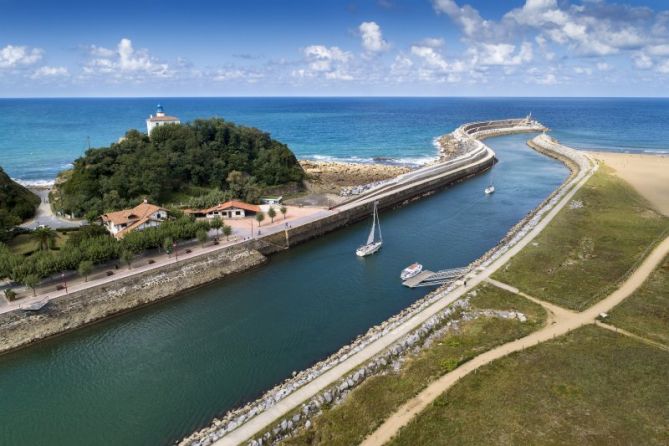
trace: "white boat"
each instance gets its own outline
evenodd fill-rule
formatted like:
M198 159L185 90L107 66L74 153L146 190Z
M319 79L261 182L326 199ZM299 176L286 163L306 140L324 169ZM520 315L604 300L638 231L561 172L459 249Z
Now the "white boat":
M362 257L370 255L375 253L381 249L383 243L379 219L378 217L377 202L375 202L373 212L373 220L372 225L367 241L365 245L359 247L356 251L356 256ZM375 233L378 226L379 240L375 240Z
M419 274L423 269L423 265L419 263L414 263L402 270L400 277L403 281L413 277Z
M495 192L495 187L491 184L490 186L486 187L484 191L486 195L487 195L491 194Z

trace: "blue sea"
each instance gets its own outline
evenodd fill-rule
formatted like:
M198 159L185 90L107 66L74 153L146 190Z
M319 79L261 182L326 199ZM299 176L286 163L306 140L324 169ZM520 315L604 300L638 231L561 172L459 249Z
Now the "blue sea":
M58 172L69 167L72 161L83 154L88 146L101 147L116 141L131 127L145 132L145 120L160 102L169 115L176 115L183 121L215 116L270 132L272 136L286 143L301 158L369 162L379 157L394 163L421 164L435 157L434 139L467 121L520 117L532 112L533 116L552 129L552 135L575 148L669 154L669 99L543 98L118 98L92 98L88 99L0 99L0 164L12 177L25 183L36 184L53 181Z

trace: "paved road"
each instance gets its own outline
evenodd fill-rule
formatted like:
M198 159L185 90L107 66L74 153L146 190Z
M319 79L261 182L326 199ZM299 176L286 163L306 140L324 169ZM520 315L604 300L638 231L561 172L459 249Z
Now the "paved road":
M24 223L20 226L27 229L34 229L41 225L48 226L53 229L68 228L72 228L79 227L86 224L86 220L70 220L59 217L53 214L49 201L48 196L50 190L44 189L32 189L30 190L40 197L41 201L34 218Z
M362 442L360 446L376 446L385 444L403 427L424 410L431 403L459 380L480 367L509 354L561 336L584 325L594 323L598 315L609 312L613 308L634 292L661 263L669 251L669 236L660 245L655 248L636 271L615 291L604 299L581 313L572 312L534 298L530 298L554 314L552 322L547 324L544 328L525 337L503 345L480 355L451 372L443 376L431 384L419 394L404 404L374 432ZM509 291L510 286L494 281L488 281Z

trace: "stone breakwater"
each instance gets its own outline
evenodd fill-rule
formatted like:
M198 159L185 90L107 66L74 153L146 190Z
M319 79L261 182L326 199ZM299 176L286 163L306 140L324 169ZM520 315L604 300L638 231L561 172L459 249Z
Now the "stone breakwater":
M469 298L476 295L476 291L471 291L466 297L455 302L449 307L425 321L419 328L402 338L372 360L343 377L305 403L291 414L248 442L252 446L263 446L277 444L302 427L309 428L311 424L310 418L319 414L325 407L334 405L344 400L351 390L364 382L367 378L392 371L398 371L402 362L408 354L415 354L430 346L433 340L449 331L456 331L462 322L470 321L481 317L509 319L515 319L525 323L528 319L522 312L484 309L480 310L470 309ZM278 386L254 404L245 406L247 413L231 414L224 419L215 420L211 428L201 431L182 441L179 445L208 446L240 425L258 411L266 410L282 399L292 387L305 384L310 377L308 370L299 373L282 385ZM342 361L358 350L344 347L339 353ZM328 363L323 362L315 365L321 373L327 370ZM388 331L380 330L381 336Z
M183 446L206 446L212 444L263 412L269 409L300 388L362 350L367 346L391 332L439 300L444 298L461 284L456 282L446 285L430 293L399 313L380 324L373 327L337 352L308 369L302 371L265 393L261 398L242 407L230 411L221 418L214 419L211 425L182 440L179 444ZM476 274L495 261L526 236L542 219L578 182L595 169L588 157L577 151L561 145L543 134L532 140L532 147L541 147L542 152L568 162L568 166L572 171L572 175L555 191L536 208L515 225L499 243L467 267L466 278ZM277 440L285 437L296 428L307 425L308 420L319 411L319 406L311 404L315 401L322 406L321 401L327 402L326 391L320 393L302 405L301 411L295 411L272 427L259 438L249 440L248 445L262 445L273 444ZM410 338L413 345L421 339L421 333L426 334L425 329L430 330L425 321L421 326L369 362L370 367L362 374L358 370L345 378L347 391L367 378L378 367L378 374L384 369L379 366L370 366L378 361L381 366L384 355L391 354L394 348L399 355L397 344L406 343ZM457 301L441 313L444 318L446 312L462 305ZM344 385L341 379L337 385Z
M266 257L255 250L240 246L234 246L205 255L127 277L115 281L68 294L51 300L45 308L38 312L18 310L0 315L0 354L26 345L32 342L84 326L113 315L175 295L187 289L196 287L206 283L259 265L266 261Z

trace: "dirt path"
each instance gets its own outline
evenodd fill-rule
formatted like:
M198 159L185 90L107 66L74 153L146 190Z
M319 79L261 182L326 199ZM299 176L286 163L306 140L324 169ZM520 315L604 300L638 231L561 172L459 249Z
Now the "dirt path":
M574 313L544 302L534 298L528 297L553 313L553 321L540 330L525 337L498 347L480 355L451 372L443 376L431 384L419 394L404 404L374 432L362 442L363 446L381 445L387 443L405 425L421 412L436 398L451 387L461 378L482 366L509 354L552 339L567 333L586 324L593 323L598 315L609 311L634 292L663 260L669 252L669 236L650 253L650 254L625 282L618 289L601 301L581 313ZM506 284L488 280L494 285L509 290L516 289Z

